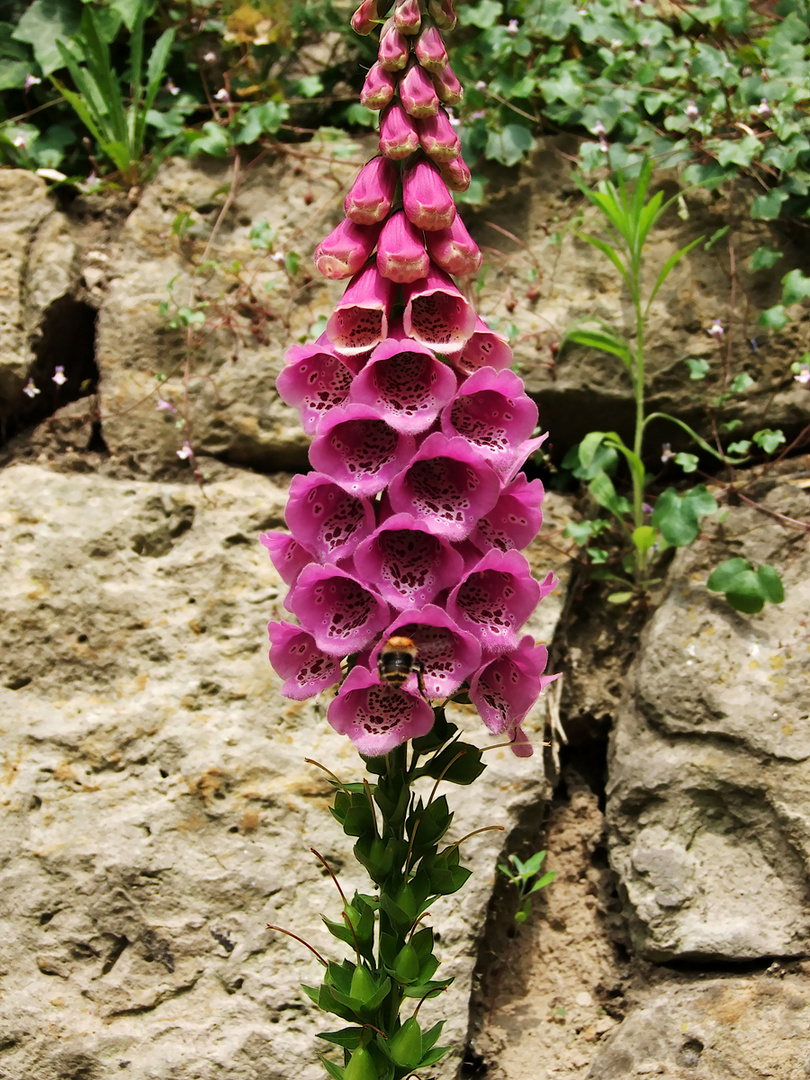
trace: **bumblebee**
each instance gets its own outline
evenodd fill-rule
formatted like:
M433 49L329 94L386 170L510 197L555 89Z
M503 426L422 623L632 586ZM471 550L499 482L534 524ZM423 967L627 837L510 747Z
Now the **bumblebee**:
M380 681L397 688L401 688L411 674L416 673L420 693L424 700L428 701L424 681L424 662L419 659L417 646L410 638L403 636L393 636L386 640L381 649L378 660L378 674Z

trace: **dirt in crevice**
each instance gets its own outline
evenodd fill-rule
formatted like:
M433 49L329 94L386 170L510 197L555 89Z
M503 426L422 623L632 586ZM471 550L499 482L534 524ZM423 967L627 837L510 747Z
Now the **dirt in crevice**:
M632 975L622 946L623 924L604 845L604 822L597 793L569 767L548 814L542 845L548 849L547 867L556 871L556 878L534 902L532 914L523 926L514 928L515 894L508 885L500 887L492 902L479 956L479 975L473 995L469 1049L462 1077L486 1077L501 1080L546 1080L584 1077L599 1040L623 1018L625 985Z

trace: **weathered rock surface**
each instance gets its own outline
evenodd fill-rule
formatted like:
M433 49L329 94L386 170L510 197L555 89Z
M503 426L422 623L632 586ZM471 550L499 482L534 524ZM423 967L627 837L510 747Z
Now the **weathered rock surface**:
M283 522L284 484L237 471L206 489L63 474L21 464L0 472L0 560L5 608L0 630L0 739L4 763L0 847L2 1080L95 1080L124 1075L135 1080L320 1078L314 1034L324 1024L299 989L299 981L318 982L318 965L300 945L266 927L267 922L289 927L324 953L332 948L319 916L334 904L333 887L307 849L317 846L350 890L357 874L347 843L328 813L330 789L322 773L302 760L311 756L349 779L361 774L358 756L325 722L325 702L293 703L281 698L266 656L266 621L280 614L284 590L258 541L258 533ZM515 822L544 796L541 753L525 762L500 749L492 754L485 782L452 793L458 837L482 825L502 824L508 833L484 833L465 843L464 856L478 871L464 890L434 911L449 972L457 974L455 992L432 1008L447 1019L448 1042L463 1048L475 942L493 882L495 859ZM550 634L563 597L559 591L539 608ZM443 1065L442 1077L454 1075L458 1055Z
M606 1041L586 1075L588 1080L629 1080L634 1077L651 1076L674 1080L694 1077L698 1080L806 1080L810 1066L810 981L805 974L786 974L782 972L745 978L716 978L691 986L668 987L652 995L638 1007Z
M810 753L810 646L806 618L810 608L810 554L805 533L785 520L807 517L807 480L792 480L763 481L752 490L763 510L747 505L731 508L722 526L723 541L712 546L713 562L741 554L755 565L770 563L779 568L785 584L786 600L751 617L739 614L706 588L705 548L698 544L679 553L670 571L668 593L642 636L640 652L616 725L609 764L608 811L612 862L625 892L632 939L638 951L651 958L733 960L806 954L810 937L807 885L810 872L810 789L807 764Z

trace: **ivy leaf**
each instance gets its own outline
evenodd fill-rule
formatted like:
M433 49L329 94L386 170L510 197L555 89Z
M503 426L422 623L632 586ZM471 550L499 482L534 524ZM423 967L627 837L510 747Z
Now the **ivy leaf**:
M751 216L756 220L775 220L779 215L782 203L788 198L787 193L776 187L766 194L755 198L752 203L751 210Z
M774 266L777 261L782 258L782 252L779 251L766 245L758 248L752 253L749 262L750 271L755 272L761 269L769 269Z
M780 304L767 309L760 314L758 321L759 325L778 332L784 328L791 320L785 309L784 305Z
M690 380L701 380L705 378L709 371L710 366L708 361L704 359L686 358L685 362L689 369L690 375Z
M784 433L780 430L768 429L762 429L752 435L752 440L766 453L773 453L778 447L786 441Z
M693 454L684 452L679 452L674 457L675 463L679 465L683 470L687 474L695 472L699 464L699 460L697 456Z
M761 564L756 572L759 582L766 599L772 603L779 603L783 602L785 594L783 584L780 576L773 566L766 564Z
M481 0L476 4L459 6L459 22L463 25L472 25L483 30L493 27L501 20L503 13L503 4L494 0Z
M67 44L68 40L79 32L83 5L77 0L34 0L20 18L12 37L16 40L29 43L33 48L34 55L45 76L65 66L56 43L58 39Z
M782 293L783 304L786 306L796 303L810 296L810 277L806 276L798 269L794 269L787 274L782 278L783 294Z
M687 546L693 542L699 531L699 517L714 512L717 508L717 503L704 486L700 485L680 497L674 488L667 488L658 498L652 518L652 525L659 529L665 540L673 546Z
M497 161L506 166L513 166L519 163L525 154L534 147L535 141L528 128L517 124L508 124L499 132L490 132L487 142L485 154L488 159Z

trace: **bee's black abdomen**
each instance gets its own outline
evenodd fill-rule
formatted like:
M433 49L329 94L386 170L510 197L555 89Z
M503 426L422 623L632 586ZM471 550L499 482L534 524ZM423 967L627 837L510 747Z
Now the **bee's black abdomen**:
M395 686L402 686L413 670L413 659L406 653L393 653L382 655L378 660L378 672L381 680Z

